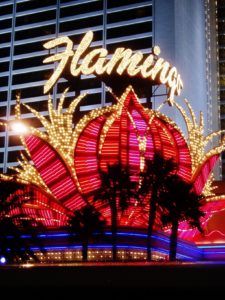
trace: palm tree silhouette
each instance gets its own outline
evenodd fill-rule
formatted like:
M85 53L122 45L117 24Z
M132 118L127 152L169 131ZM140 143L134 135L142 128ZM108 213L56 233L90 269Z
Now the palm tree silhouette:
M27 188L25 185L12 181L2 181L0 183L0 188L1 192L0 197L0 255L6 258L7 263L19 263L28 261L32 258L35 262L39 262L39 259L33 250L31 250L31 246L37 246L42 253L45 254L44 248L41 241L38 237L38 233L44 231L45 227L33 218L23 213L21 208L23 204L32 199L33 195L32 190ZM24 239L23 234L28 237ZM10 213L14 210L14 214Z
M74 241L74 234L77 235L80 240L82 244L82 259L84 262L87 261L88 257L88 245L90 237L95 233L103 233L104 231L104 227L106 223L102 216L101 215L93 206L89 205L87 205L78 210L74 211L72 215L70 217L68 223L68 229L71 234L70 237L70 241Z
M146 159L144 171L140 173L140 179L141 185L139 191L139 197L144 198L143 202L148 200L149 204L149 214L147 234L147 260L150 261L152 260L152 237L156 216L158 206L158 202L160 193L164 188L165 182L165 178L169 176L172 173L176 171L176 165L173 161L173 159L168 159L166 160L160 152L155 152L152 160Z
M137 190L137 184L131 180L131 175L128 168L123 166L119 163L107 166L107 172L100 170L101 185L100 189L95 192L94 201L101 201L109 205L111 213L111 221L112 243L112 257L113 261L117 261L117 223L118 211L124 212L128 207L130 203L132 196L133 198L137 197L136 188Z
M163 226L171 225L170 246L169 261L176 261L177 244L179 221L187 221L190 226L194 228L195 227L203 234L203 230L201 224L201 219L205 214L201 209L204 203L203 201L203 197L196 194L193 190L193 185L186 182L176 174L174 174L166 178L165 190L161 191L159 199L159 204L162 210L161 215L161 219Z

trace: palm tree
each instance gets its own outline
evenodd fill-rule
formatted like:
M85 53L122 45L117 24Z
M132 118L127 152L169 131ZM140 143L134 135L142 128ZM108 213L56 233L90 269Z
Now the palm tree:
M22 263L27 262L31 259L35 262L40 262L40 261L35 253L32 249L32 245L39 249L45 255L45 251L40 239L37 237L38 233L43 232L43 227L34 220L30 219L26 219L26 216L21 214L17 216L11 217L5 217L0 220L0 255L5 258L8 263Z
M90 205L86 205L80 209L75 211L74 212L71 216L68 222L68 228L70 233L71 233L70 237L74 238L74 233L78 236L81 241L82 245L82 257L83 261L87 261L88 255L88 247L89 239L93 234L94 233L103 233L105 224L106 224L105 220L103 219L101 215L94 207Z
M203 197L196 194L193 190L193 185L186 182L181 178L177 175L174 174L166 179L166 183L165 190L160 193L159 204L162 210L161 219L163 226L171 225L170 246L169 261L176 261L177 242L179 223L181 221L187 221L190 226L198 229L203 234L203 230L201 226L201 218L205 215L201 208L203 205Z
M139 191L139 195L146 200L149 201L149 214L147 234L147 260L150 261L152 260L152 236L158 205L158 201L160 192L164 189L165 182L165 178L169 176L171 173L175 172L177 166L172 159L164 159L163 155L159 152L155 152L154 156L152 160L146 159L144 171L140 173L141 185Z
M36 262L40 261L39 260L34 251L31 250L31 246L32 244L39 247L42 253L46 253L45 252L41 243L38 237L37 233L44 230L44 226L42 225L34 219L21 212L21 205L32 199L33 195L23 184L18 183L14 181L5 181L1 180L0 183L0 191L1 189L0 198L0 255L6 258L6 261L9 263L18 262L16 263L28 261L32 258ZM28 235L29 239L23 237L22 235ZM12 214L12 210L14 213Z
M107 166L107 172L100 170L101 184L102 182L100 189L95 192L94 201L101 201L109 205L111 213L111 221L112 243L112 257L115 262L117 259L117 225L118 209L123 213L128 207L130 203L131 198L137 196L136 190L137 184L131 180L131 175L129 171L128 167L124 167L119 163Z

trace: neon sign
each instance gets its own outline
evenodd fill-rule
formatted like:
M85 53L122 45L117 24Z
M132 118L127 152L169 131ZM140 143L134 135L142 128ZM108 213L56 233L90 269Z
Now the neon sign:
M45 49L51 49L61 45L66 45L66 48L64 52L52 55L42 61L45 63L59 62L58 66L44 86L44 93L48 93L58 80L69 61L71 57L70 70L71 75L75 77L81 75L91 75L89 74L101 75L105 74L109 75L114 71L119 77L125 73L132 77L137 76L153 81L158 79L160 83L165 84L169 89L169 95L168 102L172 105L174 100L174 96L180 94L183 84L181 77L176 68L171 66L169 62L166 61L162 58L157 58L160 53L160 48L157 46L153 48L153 53L145 57L141 51L135 52L130 49L126 49L122 47L116 49L111 58L107 58L108 50L101 48L92 50L84 56L92 42L93 38L93 32L89 31L85 35L75 51L73 49L73 42L67 37L63 37L57 38L44 44Z

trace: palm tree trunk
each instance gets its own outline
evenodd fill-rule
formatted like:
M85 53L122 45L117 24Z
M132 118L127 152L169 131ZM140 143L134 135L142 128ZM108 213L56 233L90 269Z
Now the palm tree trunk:
M153 228L155 220L156 212L156 196L157 190L154 188L153 188L151 200L149 214L149 218L147 234L147 261L152 261L152 238Z
M111 213L111 217L112 239L112 257L113 261L116 261L117 259L117 214L116 203L112 206Z
M170 247L169 260L171 261L175 261L176 259L177 243L178 228L179 224L178 225L178 220L175 220L172 225L171 233L170 238Z
M82 261L85 262L88 260L88 240L86 239L84 239L82 243Z

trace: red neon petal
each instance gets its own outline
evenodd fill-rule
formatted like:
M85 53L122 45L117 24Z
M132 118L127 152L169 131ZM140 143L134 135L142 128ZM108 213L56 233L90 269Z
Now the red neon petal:
M80 135L75 150L75 167L77 175L78 180L83 193L87 194L95 190L100 187L101 182L100 181L98 169L99 165L98 158L98 150L100 131L106 119L104 116L102 116L95 119L89 123Z
M72 179L71 175L65 164L55 150L48 144L44 141L38 137L31 135L25 138L25 140L33 161L43 180L52 192L54 196L58 201L63 203L74 197L76 194L79 201L78 200L75 206L77 210L87 203L85 202L79 194L75 184Z
M68 218L66 209L54 200L51 200L48 196L44 195L41 191L36 189L32 189L32 197L28 202L27 199L27 195L23 200L20 195L21 195L21 191L19 190L15 192L15 195L11 195L8 200L16 195L20 197L20 202L18 207L11 210L10 213L11 216L15 216L19 214L25 214L30 217L33 218L44 225L48 227L54 227L65 226ZM31 189L28 187L22 191L22 194L29 192Z
M192 166L190 152L186 142L179 131L171 125L167 123L166 125L173 136L176 143L177 150L177 154L176 154L178 161L179 168L178 173L186 182L190 181L192 174Z
M194 188L196 193L200 195L201 194L204 187L209 176L217 161L219 157L219 155L214 155L207 159L201 168L194 177Z

